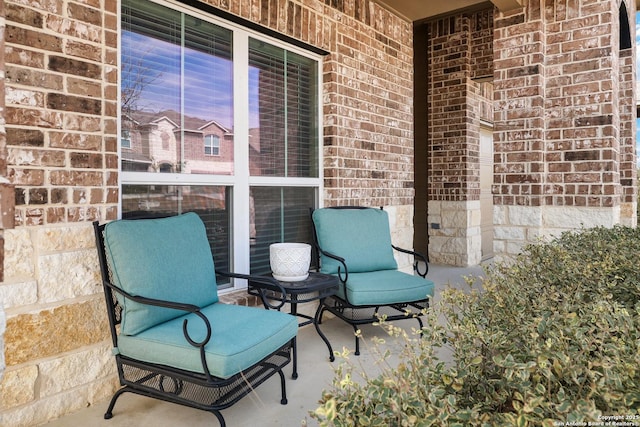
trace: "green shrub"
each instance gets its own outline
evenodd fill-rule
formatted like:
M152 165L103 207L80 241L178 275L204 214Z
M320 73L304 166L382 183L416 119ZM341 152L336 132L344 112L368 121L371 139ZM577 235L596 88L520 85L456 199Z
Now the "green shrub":
M623 417L615 421L640 426L640 230L618 226L611 229L597 228L566 233L551 242L529 245L515 261L488 268L481 289L476 289L469 277L470 290L447 289L442 295L442 301L427 313L422 338L382 321L381 326L404 345L397 364L389 363L389 354L381 351L380 372L370 375L348 361L338 366L331 389L323 392L320 408L310 414L324 426L521 426L586 425L607 420L601 417Z

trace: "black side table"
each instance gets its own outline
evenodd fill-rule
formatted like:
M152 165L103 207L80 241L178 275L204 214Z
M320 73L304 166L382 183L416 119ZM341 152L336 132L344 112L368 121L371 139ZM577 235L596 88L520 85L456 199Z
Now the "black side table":
M290 303L290 314L305 319L298 326L304 326L309 324L313 324L318 334L325 343L329 351L330 356L334 355L329 341L319 328L318 324L323 305L323 302L325 298L336 294L339 288L339 282L337 277L332 275L316 272L310 272L308 278L304 280L294 282L278 281L282 286L286 293L286 303ZM298 304L302 303L311 302L316 300L320 302L314 316L298 313ZM293 346L294 379L297 377L297 346ZM281 300L279 293L263 292L264 297L275 300ZM248 292L249 294L261 297L260 290L249 285Z

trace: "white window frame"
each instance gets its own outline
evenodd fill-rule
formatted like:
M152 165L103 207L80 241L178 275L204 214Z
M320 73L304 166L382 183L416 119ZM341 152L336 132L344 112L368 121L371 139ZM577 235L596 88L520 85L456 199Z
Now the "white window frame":
M277 39L186 5L164 0L148 0L160 5L184 12L233 31L233 39L234 145L234 175L217 175L137 172L123 171L119 161L119 191L122 196L122 185L199 185L231 187L232 194L231 219L232 228L231 232L232 250L230 267L234 272L250 274L250 214L249 210L250 188L259 186L298 187L316 188L316 206L322 207L323 181L323 145L322 82L323 56ZM317 123L317 141L318 176L310 178L272 177L249 176L249 56L249 38L257 39L309 58L317 62ZM246 280L234 279L231 287L219 290L220 294L247 288ZM120 65L121 53L121 37L118 37L118 60ZM121 34L121 8L118 12L118 34ZM122 119L120 109L118 115L118 131L120 135ZM118 217L122 218L122 202L118 203ZM118 154L120 160L122 147L118 144ZM118 105L122 102L118 90ZM120 79L117 85L120 89L121 83Z

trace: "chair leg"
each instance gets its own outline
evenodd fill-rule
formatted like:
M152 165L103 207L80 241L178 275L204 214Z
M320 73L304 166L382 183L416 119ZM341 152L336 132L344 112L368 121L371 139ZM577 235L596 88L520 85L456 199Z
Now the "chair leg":
M360 355L359 338L358 334L357 333L358 329L357 325L353 325L352 323L353 330L354 328L355 342L355 355Z
M219 411L215 410L213 411L211 411L216 417L218 419L220 426L221 427L226 427L226 423L223 416L222 415Z
M314 316L313 323L316 330L318 334L327 346L329 353L329 358L332 363L335 359L335 356L334 356L332 347L328 339L325 335L321 330L319 326L321 323L322 317L325 310L324 303L324 298L319 301L318 307Z
M294 380L298 378L297 365L297 337L292 338L292 356L293 360L292 363L293 368L292 377Z
M281 404L285 406L288 402L286 394L286 386L285 377L281 369L280 371L279 369L278 373L280 377L281 383L281 393L282 391Z
M114 416L112 412L116 403L117 399L124 393L127 392L132 392L127 385L118 390L113 396L111 400L107 410L104 415L104 419L110 419Z

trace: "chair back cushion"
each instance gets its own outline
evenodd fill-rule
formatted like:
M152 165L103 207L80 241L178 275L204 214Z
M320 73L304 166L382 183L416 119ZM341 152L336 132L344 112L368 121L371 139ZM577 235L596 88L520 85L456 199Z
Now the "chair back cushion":
M393 255L388 215L384 210L371 208L357 209L343 209L323 208L314 211L312 215L318 244L322 250L344 258L349 272L362 272L397 269L397 264ZM321 255L321 272L331 274L337 273L340 263L334 259Z
M196 213L189 213L178 216L156 219L121 220L108 223L104 230L105 249L113 284L128 293L136 296L189 304L203 307L218 301L217 288L213 259L204 224ZM118 294L118 300L123 309L121 328L121 334L134 335L160 323L184 315L184 311L140 304L124 298Z

